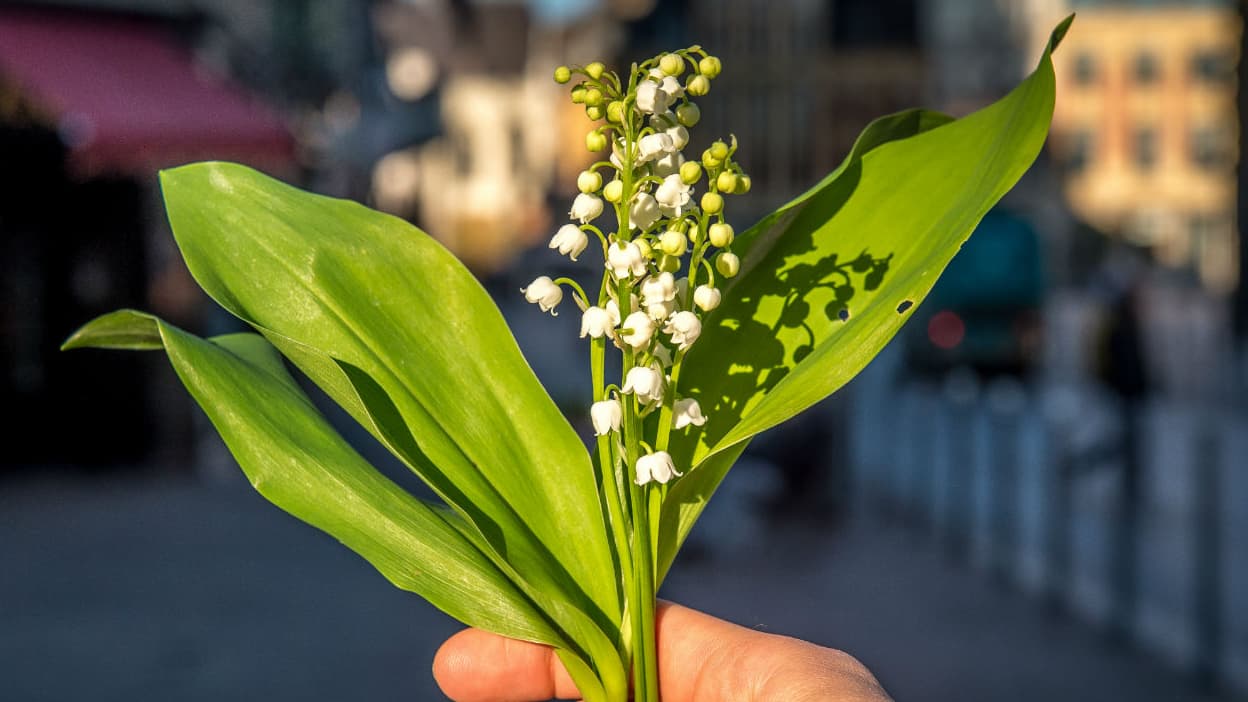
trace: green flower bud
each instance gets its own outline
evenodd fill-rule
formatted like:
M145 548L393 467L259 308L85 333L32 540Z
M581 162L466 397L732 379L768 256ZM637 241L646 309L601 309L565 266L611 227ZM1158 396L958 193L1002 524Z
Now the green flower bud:
M602 186L602 178L600 174L594 171L587 170L580 173L577 180L578 189L584 193L593 193L599 190Z
M618 124L624 123L624 102L617 100L609 103L606 109L606 114L608 121Z
M603 133L595 130L586 134L586 146L589 151L594 152L601 151L607 147L608 139Z
M670 229L661 234L659 240L660 249L666 254L673 256L679 256L685 253L687 249L687 240L684 234L679 231Z
M731 278L736 276L740 268L740 260L736 255L730 252L722 252L716 257L715 264L716 271L722 276L726 278Z
M571 99L574 104L583 104L585 100L587 89L584 85L578 85L571 90Z
M693 161L687 161L680 166L679 173L682 182L687 185L693 185L701 178L702 170L698 163Z
M660 259L658 266L661 272L674 273L679 271L681 263L679 256L675 256L664 254Z
M683 72L685 65L684 60L678 55L669 53L664 55L660 58L659 65L660 69L667 75L674 76L678 76Z
M730 171L723 171L718 175L716 182L717 189L722 193L734 193L737 181L737 176Z
M736 186L734 189L734 194L745 194L749 192L752 184L750 176L741 173L736 180Z
M722 248L730 246L735 238L735 234L731 225L721 222L709 226L709 240L712 245L718 248Z
M647 240L643 237L639 237L632 242L640 249L643 259L650 259L652 256L652 249Z
M585 111L587 116L590 120L596 121L602 119L605 113L605 109L600 106L587 106Z
M721 212L724 204L723 197L717 193L712 192L708 192L703 194L700 202L702 210L707 214L713 215Z
M695 224L690 226L688 233L688 237L692 244L696 246L701 244L702 240L702 233L697 225Z
M591 87L586 89L584 99L585 104L591 106L600 106L603 101L603 93L597 88Z
M616 203L621 200L623 192L623 182L617 179L614 179L606 184L603 190L603 198L609 202Z
M554 79L556 83L565 84L570 80L572 74L568 66L558 66L554 72Z
M595 61L585 66L585 72L592 79L597 80L601 78L605 70L605 65L601 62Z
M713 157L721 161L727 159L729 155L729 148L727 144L722 141L716 141L710 146L709 151Z
M722 65L719 59L714 56L706 56L699 61L698 68L700 73L710 79L717 77L720 73L722 69Z
M708 78L700 73L689 78L686 84L686 91L690 96L698 97L706 95L709 91L710 87L710 83Z
M700 120L700 108L694 103L688 102L680 105L676 108L675 113L680 124L686 127L694 127Z
M702 165L709 171L717 170L723 163L722 159L715 158L709 149L708 149L703 152L702 159Z

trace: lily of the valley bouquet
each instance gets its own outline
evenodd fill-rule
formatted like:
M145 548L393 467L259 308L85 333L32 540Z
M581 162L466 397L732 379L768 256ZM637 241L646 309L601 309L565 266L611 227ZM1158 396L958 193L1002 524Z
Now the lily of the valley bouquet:
M163 172L160 179L173 231L191 272L211 297L258 332L201 339L148 314L125 310L100 317L74 334L65 347L163 349L258 491L277 506L343 541L398 587L413 591L468 625L554 647L586 701L658 700L654 593L709 498L753 436L801 412L845 384L891 339L983 216L1029 167L1044 141L1053 108L1054 77L1049 55L1070 21L1057 29L1036 71L1002 100L962 119L916 109L870 123L838 170L746 231L736 233L725 213L752 185L733 140L715 141L698 156L685 151L701 114L696 100L710 90L722 66L698 47L667 53L615 74L599 63L554 71L597 125L585 144L604 157L580 175L570 222L558 230L549 246L570 257L602 258L594 280L538 277L522 293L543 310L579 313L593 389L590 412L596 439L588 450L530 371L499 311L470 273L438 243L404 221L343 201L307 194L238 165L205 162ZM292 376L291 365L322 389L437 493L436 503L414 498L373 468L333 430ZM608 354L619 355L620 376L607 377Z

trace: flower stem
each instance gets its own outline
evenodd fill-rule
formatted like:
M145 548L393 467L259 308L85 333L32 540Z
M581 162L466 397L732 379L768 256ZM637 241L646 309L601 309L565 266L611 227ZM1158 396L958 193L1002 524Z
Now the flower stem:
M660 413L659 423L657 429L656 450L667 451L673 419L673 410L676 397L676 388L678 383L684 352L679 350L673 363L669 381Z
M622 398L624 448L623 473L628 490L631 519L631 572L628 576L627 606L631 628L630 646L633 672L634 702L659 702L657 649L655 631L656 582L653 561L648 486L637 485L633 477L640 451L642 427L636 394ZM635 119L629 100L625 99L624 142L619 175L622 181L622 197L615 207L618 224L617 235L622 241L631 238L628 223L628 214L635 188L633 151L637 138ZM626 318L632 311L632 283L627 279L618 281L617 298L621 318ZM626 345L623 351L622 378L636 363L636 353ZM629 81L629 96L636 89L637 71L635 66Z
M603 435L596 438L600 471L600 489L607 511L621 575L618 595L622 600L627 598L627 591L632 575L632 563L627 557L629 550L628 530L629 526L624 509L624 504L616 469L617 464L609 435ZM608 399L605 385L605 337L591 340L591 370L595 401Z
M573 279L566 277L561 277L554 280L553 283L564 285L568 285L573 288L578 295L581 302L581 307L589 307L589 299L581 286Z
M630 604L632 630L634 702L658 702L658 672L655 633L655 580L651 543L648 487L629 479L632 520L632 596ZM635 395L631 395L624 404L624 415L626 470L636 465L639 454L642 428ZM634 351L625 350L624 367L630 368L634 361Z
M634 640L634 702L659 702L658 681L658 667L655 622L656 605L655 580L650 529L649 500L649 486L638 486L634 484L632 505L634 528L633 537L633 574L636 591L637 615L633 620Z

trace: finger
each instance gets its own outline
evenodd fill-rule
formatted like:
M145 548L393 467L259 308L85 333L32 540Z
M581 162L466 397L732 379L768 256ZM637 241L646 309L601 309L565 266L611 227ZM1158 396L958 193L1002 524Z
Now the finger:
M434 657L433 674L444 694L456 702L537 702L553 698L576 699L580 694L551 647L506 638L480 630L470 628L457 633L445 642Z
M660 602L656 615L660 686L664 702L785 699L794 702L834 699L849 701L876 702L889 699L868 670L851 657L838 651L791 638L758 632L678 605ZM435 655L434 675L446 695L457 702L526 702L579 696L572 681L550 647L508 639L472 628L451 637Z
M868 670L852 657L842 652L792 638L759 632L677 605L661 602L657 614L657 630L660 686L664 702L700 702L724 700L746 700L757 701L781 699L796 702L836 699L848 702L887 702L888 697Z

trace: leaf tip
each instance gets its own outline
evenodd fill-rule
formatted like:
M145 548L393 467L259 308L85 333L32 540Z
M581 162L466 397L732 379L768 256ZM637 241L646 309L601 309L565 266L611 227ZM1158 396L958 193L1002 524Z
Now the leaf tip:
M61 351L86 348L141 350L158 350L164 347L157 320L154 316L131 309L122 309L100 316L84 325L68 337L59 347Z
M1051 34L1047 49L1048 54L1054 52L1063 40L1067 33L1075 18L1076 13L1071 13L1056 26Z
M158 175L161 191L166 194L186 184L199 184L205 181L220 190L228 190L234 178L230 173L251 172L253 170L241 164L225 161L199 161L159 170Z

